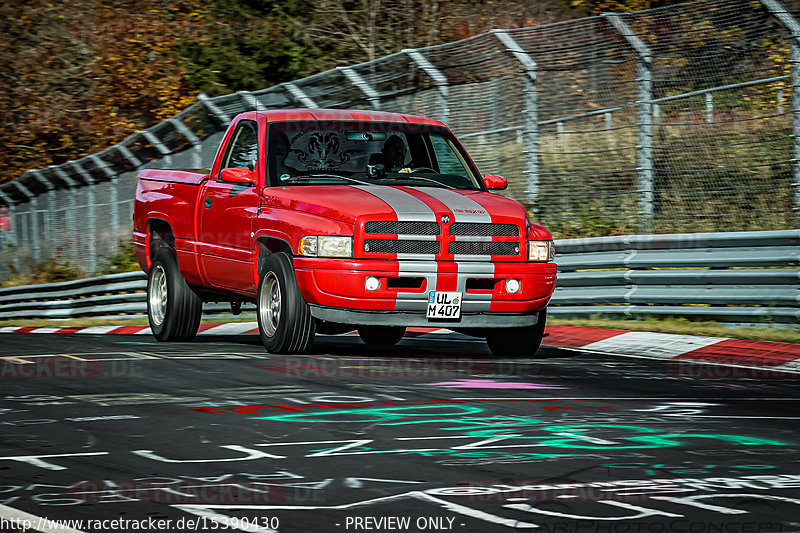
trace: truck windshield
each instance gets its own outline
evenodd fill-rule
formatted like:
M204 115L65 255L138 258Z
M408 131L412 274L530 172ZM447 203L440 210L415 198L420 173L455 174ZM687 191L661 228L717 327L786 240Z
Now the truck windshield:
M272 186L344 183L398 185L483 190L482 180L464 150L447 129L433 126L400 123L332 121L296 121L270 123L268 135L267 158L269 179Z

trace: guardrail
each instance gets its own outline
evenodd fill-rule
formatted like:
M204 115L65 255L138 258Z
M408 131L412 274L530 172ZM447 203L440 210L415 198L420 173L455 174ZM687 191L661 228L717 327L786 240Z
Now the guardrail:
M63 319L83 317L100 317L106 319L124 319L147 315L146 293L147 277L143 272L129 272L64 282L23 286L0 289L0 320L19 319ZM205 315L230 312L230 305L222 303L208 303L202 308ZM251 304L243 304L242 313L252 312L256 308Z
M556 241L559 270L558 283L549 308L550 316L569 317L600 315L606 317L635 317L651 315L683 316L746 324L773 323L800 324L800 230L779 231L622 236L560 240ZM65 282L0 289L0 320L38 318L62 319L76 317L128 318L146 313L146 275L140 271ZM205 314L225 313L229 310L228 304L205 304ZM254 307L249 303L242 311L251 311Z
M800 322L800 250L800 230L778 231L620 236L557 241L558 284L549 309L550 316L567 317L599 315L606 317L638 317L652 315L682 316L745 324Z

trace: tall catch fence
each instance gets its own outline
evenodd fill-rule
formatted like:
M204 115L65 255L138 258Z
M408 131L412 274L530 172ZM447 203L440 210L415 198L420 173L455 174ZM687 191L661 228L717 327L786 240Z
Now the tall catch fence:
M222 131L236 114L247 110L294 107L368 108L425 115L443 120L465 144L482 172L501 174L510 179L507 194L525 203L535 218L562 238L613 234L796 229L800 211L800 7L775 0L708 0L630 13L616 13L521 29L497 30L449 44L397 53L363 64L333 69L307 78L253 92L242 92L211 98L200 95L198 102L169 120L137 133L100 153L57 166L31 171L0 187L1 276L53 257L77 263L91 273L116 248L119 238L129 235L137 170L147 167L209 167Z

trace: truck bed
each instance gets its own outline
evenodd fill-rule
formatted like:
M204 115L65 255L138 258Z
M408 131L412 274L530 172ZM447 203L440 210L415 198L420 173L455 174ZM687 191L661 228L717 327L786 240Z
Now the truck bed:
M135 197L133 233L136 253L143 268L146 272L145 249L148 218L155 218L165 221L169 224L174 236L174 243L179 262L190 266L194 260L194 244L196 240L194 220L196 216L197 202L201 184L210 174L210 169L147 169L140 172Z
M210 173L210 169L144 169L139 174L139 179L175 183L180 183L190 185L199 185Z

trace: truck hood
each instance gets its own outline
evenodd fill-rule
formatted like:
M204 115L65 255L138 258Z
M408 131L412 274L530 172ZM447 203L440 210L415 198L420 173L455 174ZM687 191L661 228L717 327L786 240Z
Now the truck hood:
M265 206L303 211L346 223L355 225L359 219L413 221L440 221L447 216L451 222L497 223L525 225L526 210L519 202L501 195L480 191L449 189L434 187L387 186L377 185L307 185L302 186L272 187L264 190Z

